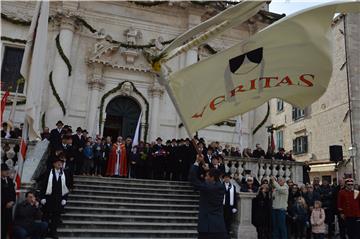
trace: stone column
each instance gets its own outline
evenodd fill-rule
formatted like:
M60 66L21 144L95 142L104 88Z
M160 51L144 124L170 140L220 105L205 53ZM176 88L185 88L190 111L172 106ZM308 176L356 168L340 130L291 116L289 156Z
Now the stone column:
M239 194L238 207L237 220L238 224L237 237L239 239L257 239L257 232L255 227L251 224L252 218L252 199L256 197L256 193L246 193L240 192Z
M68 67L60 55L58 49L56 49L52 78L54 86L60 98L63 102L66 108L67 106L67 90L69 75ZM62 50L66 57L70 60L72 47L72 43L75 29L76 29L76 23L75 18L66 14L58 14L57 18L60 29L59 36L59 40ZM50 88L50 93L48 110L46 113L48 121L48 125L51 127L59 120L63 119L64 117L62 110L51 89Z
M99 64L94 64L90 67L93 69L92 73L88 76L88 85L90 92L90 98L88 107L87 124L87 129L89 133L90 136L95 137L95 135L99 126L98 122L95 121L99 118L97 118L98 109L100 105L100 102L99 97L100 93L104 88L105 84L103 80L103 65Z
M159 125L159 120L160 100L164 92L163 88L159 86L154 85L149 88L149 94L152 99L152 103L150 107L151 113L150 130L150 134L148 138L148 141L152 141L156 139L159 135L158 127Z

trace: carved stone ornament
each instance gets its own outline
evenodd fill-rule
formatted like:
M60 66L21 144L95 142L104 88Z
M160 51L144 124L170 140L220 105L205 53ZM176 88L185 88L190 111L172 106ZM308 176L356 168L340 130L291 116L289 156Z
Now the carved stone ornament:
M134 89L133 88L133 87L130 82L125 82L122 86L119 92L120 95L126 96L130 96L132 93Z
M139 55L138 51L134 49L125 49L122 51L122 55L123 55L125 60L127 64L134 64L135 60Z
M132 27L128 28L128 29L124 31L124 35L126 36L127 42L128 44L133 45L137 44L137 41L140 39L142 39L142 33L141 31L136 29Z

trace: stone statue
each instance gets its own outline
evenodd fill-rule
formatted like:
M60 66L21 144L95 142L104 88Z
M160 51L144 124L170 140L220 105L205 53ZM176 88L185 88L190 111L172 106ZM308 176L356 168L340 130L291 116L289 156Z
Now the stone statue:
M131 45L134 45L138 42L136 41L142 38L142 34L141 31L138 30L133 28L133 27L128 28L130 29L125 30L124 34L127 38L127 43Z

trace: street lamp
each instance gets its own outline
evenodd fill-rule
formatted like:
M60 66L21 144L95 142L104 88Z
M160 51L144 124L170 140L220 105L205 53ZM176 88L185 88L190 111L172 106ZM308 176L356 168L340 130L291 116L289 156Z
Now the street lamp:
M356 179L355 168L356 168L355 165L355 159L357 152L357 150L356 145L351 145L353 146L350 146L348 150L349 152L350 159L352 160L353 173L353 177L355 181L357 178Z

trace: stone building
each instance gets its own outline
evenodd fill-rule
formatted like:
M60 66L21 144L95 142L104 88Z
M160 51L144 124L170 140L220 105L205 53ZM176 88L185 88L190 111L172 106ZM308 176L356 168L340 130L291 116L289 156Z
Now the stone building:
M42 111L43 125L53 128L58 119L74 127L79 126L86 129L93 137L97 134L114 136L121 135L126 136L134 134L137 121L141 113L141 140L152 141L159 136L165 139L187 137L185 131L170 99L163 87L159 85L149 63L145 58L148 53L160 51L168 41L226 8L226 4L219 2L204 3L184 2L123 2L65 1L63 2L51 2L48 36L48 43L44 47L47 51L49 61L47 65L49 78L44 80L44 86ZM32 14L35 6L35 2L16 2L2 1L2 31L1 35L3 91L12 86L10 101L13 97L26 38ZM284 16L268 12L266 8L240 26L230 30L205 45L177 57L170 62L171 69L176 71L214 53L214 49L221 50L229 47L248 37L261 29ZM209 141L215 140L243 147L253 147L253 137L251 131L263 118L257 118L259 114L255 111L199 131L199 136ZM23 104L27 93L26 84L19 88L19 103L16 109L14 121L17 126L24 120ZM11 108L9 104L5 109L4 119L7 120Z

